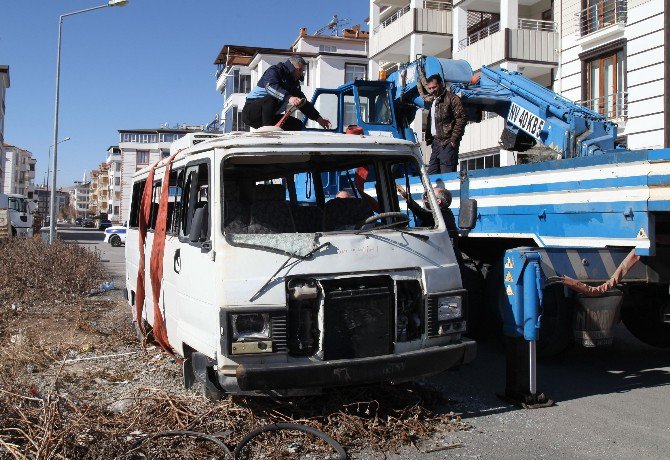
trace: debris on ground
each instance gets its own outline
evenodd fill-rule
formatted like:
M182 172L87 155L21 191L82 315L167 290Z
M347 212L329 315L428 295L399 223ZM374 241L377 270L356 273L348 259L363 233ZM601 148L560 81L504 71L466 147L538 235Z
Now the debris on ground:
M216 403L181 387L181 368L150 344L144 348L137 342L129 308L118 290L107 290L92 298L88 293L98 288L106 276L98 255L73 244L57 243L48 247L37 238L18 241L19 248L0 246L0 291L4 304L0 320L0 458L176 458L226 458L223 447L231 451L252 431L273 424L296 424L326 435L351 453L370 451L381 454L417 444L446 431L467 430L469 426L449 410L449 404L438 390L417 383L395 386L370 386L331 390L319 396L276 399L269 397L228 397ZM338 458L336 451L323 439L302 430L265 430L246 445L240 458Z

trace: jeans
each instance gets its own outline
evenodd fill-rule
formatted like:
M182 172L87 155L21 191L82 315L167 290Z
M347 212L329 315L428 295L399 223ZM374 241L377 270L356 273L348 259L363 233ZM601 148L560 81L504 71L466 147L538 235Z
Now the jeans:
M431 145L432 152L430 158L427 170L428 174L432 174L452 172L456 171L458 163L458 148L453 148L449 142L444 146L441 145L439 141L435 139Z
M258 128L262 126L273 126L281 119L282 115L276 113L281 105L281 101L269 95L259 99L246 100L242 113L242 121L246 124L254 128ZM282 127L286 131L297 131L302 130L303 126L301 121L294 117L288 117Z

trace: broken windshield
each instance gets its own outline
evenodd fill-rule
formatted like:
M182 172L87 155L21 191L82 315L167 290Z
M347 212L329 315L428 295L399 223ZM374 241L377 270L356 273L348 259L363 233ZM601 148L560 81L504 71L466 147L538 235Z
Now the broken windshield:
M351 153L347 154L311 152L290 154L242 155L228 157L224 162L222 191L223 232L231 244L260 246L298 255L307 253L318 246L318 237L323 234L343 232L372 231L397 232L409 226L416 226L416 222L405 201L398 193L396 185L409 184L409 174L419 172L419 165L412 155ZM418 198L426 192L423 183L412 181L411 194Z

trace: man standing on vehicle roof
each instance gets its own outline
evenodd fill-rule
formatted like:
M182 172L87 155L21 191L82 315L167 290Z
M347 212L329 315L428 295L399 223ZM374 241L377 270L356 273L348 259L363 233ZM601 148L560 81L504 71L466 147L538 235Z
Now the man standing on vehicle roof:
M331 127L330 121L322 117L310 102L305 101L306 97L299 86L304 77L306 62L301 56L293 56L284 62L272 66L267 69L254 89L246 97L246 101L242 113L242 122L254 128L258 128L262 126L273 126L282 118L281 113L287 110L288 106L298 107L308 118L314 120L327 130ZM293 117L288 117L282 126L284 130L295 131L303 129L301 121Z
M427 172L431 174L453 172L457 170L459 145L463 135L467 121L466 116L459 97L444 83L440 75L432 75L427 80L427 88L433 98L429 109L427 126L425 130L425 140L432 150Z

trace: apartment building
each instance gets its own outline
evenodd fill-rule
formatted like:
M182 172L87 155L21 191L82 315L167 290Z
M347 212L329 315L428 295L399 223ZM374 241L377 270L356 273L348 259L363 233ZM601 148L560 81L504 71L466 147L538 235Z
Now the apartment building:
M620 141L632 149L656 148L670 146L668 121L670 86L668 55L668 33L669 13L665 7L668 2L661 0L564 0L555 6L563 8L556 14L562 21L559 28L561 61L554 89L571 100L576 100L616 122Z
M110 190L109 173L110 165L105 162L100 164L98 169L91 171L91 175L88 210L89 214L98 219L108 219L108 210L110 199Z
M75 217L89 217L90 190L91 184L87 179L85 173L82 181L75 181L73 186L70 191L70 205L74 211Z
M112 201L112 213L116 218L118 222L125 222L128 216L130 199L132 192L132 176L135 172L156 162L160 159L168 157L171 143L188 133L205 130L205 126L194 126L182 125L178 128L169 128L165 126L158 129L125 129L119 130L119 144L110 149L118 148L120 157L121 171L113 171L114 183L112 196L116 197L117 186L119 188L118 213L114 213L117 200ZM109 199L105 205L105 213L109 208ZM118 177L119 186L115 185ZM91 179L93 191L93 175ZM113 151L110 156L114 157Z
M4 155L2 163L4 163L4 182L3 193L8 194L12 193L23 195L32 200L35 188L34 180L35 176L36 159L32 158L32 153L24 149L8 144L3 144Z
M241 122L241 112L244 106L246 94L253 88L266 70L271 66L284 61L292 55L300 55L307 62L305 76L301 89L309 99L317 87L337 87L348 81L367 77L368 57L368 33L356 26L348 29L335 29L330 34L316 33L310 34L307 28L301 28L298 36L288 49L265 48L236 45L224 45L214 63L218 66L216 88L224 97L222 116L224 132L250 130ZM317 105L323 116L333 121L333 116L328 114L326 108Z
M0 191L4 191L5 166L3 161L5 157L4 146L4 122L6 110L6 90L10 87L9 66L5 65L0 65Z
M37 205L36 210L40 217L44 218L43 222L47 221L49 217L51 190L47 187L42 185L35 188L33 196L33 200ZM64 189L58 189L56 192L56 216L63 214L60 212L70 206L70 192Z
M393 72L399 64L412 61L417 54L467 60L475 72L484 65L522 72L528 78L604 115L618 124L619 140L632 149L662 147L670 142L667 118L670 107L668 72L668 32L664 27L668 13L662 0L502 0L498 2L479 0L432 1L427 0L370 0L370 74L382 69ZM524 155L499 149L498 142L505 120L488 112L482 122L468 124L460 149L460 169L475 169L519 163L543 150L539 148ZM420 134L425 123L425 113L414 122L414 130Z
M124 223L120 213L121 205L121 176L122 162L121 151L118 146L110 146L107 150L108 155L106 161L109 166L108 172L109 180L109 198L107 212L108 217L113 223L117 224Z

